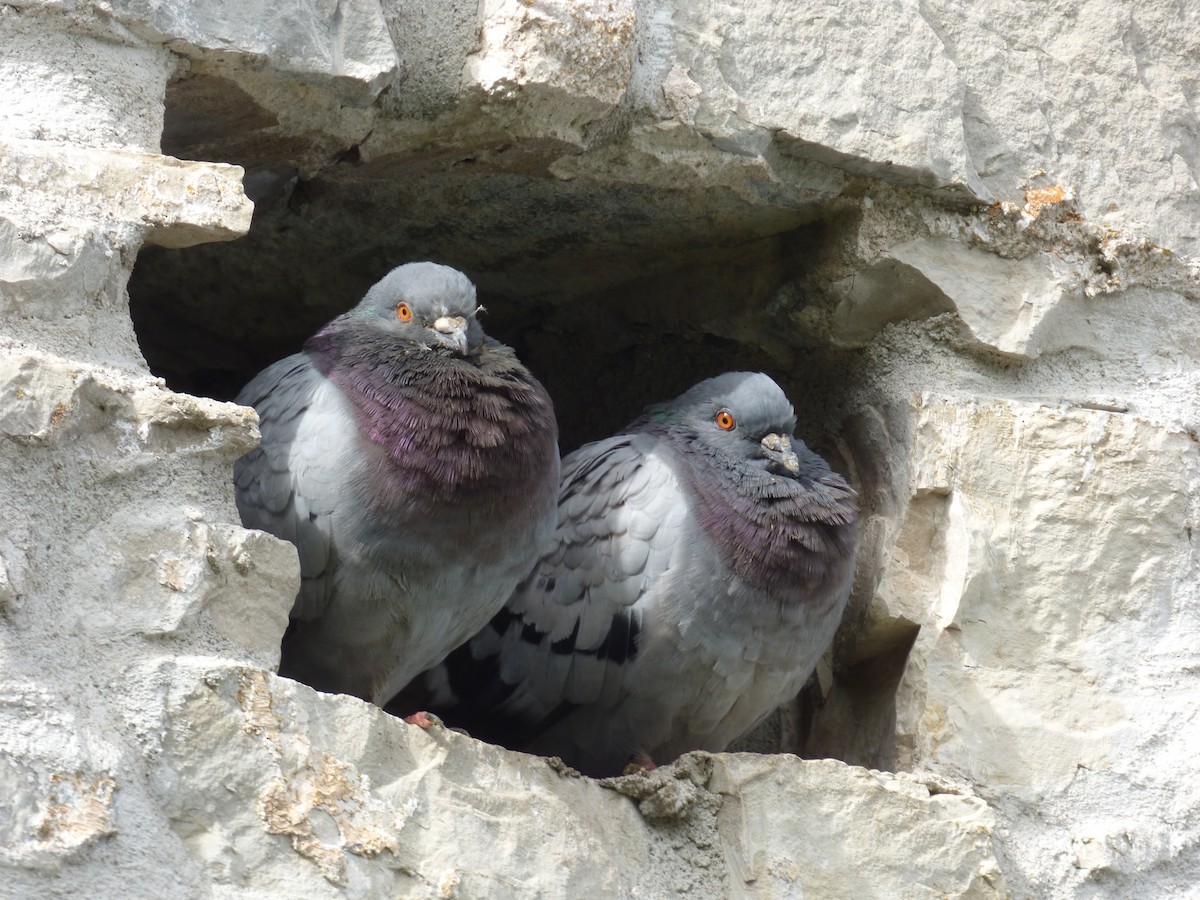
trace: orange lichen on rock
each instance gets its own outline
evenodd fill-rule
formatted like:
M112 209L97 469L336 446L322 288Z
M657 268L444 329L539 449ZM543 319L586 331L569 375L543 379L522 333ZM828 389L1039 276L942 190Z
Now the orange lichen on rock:
M1024 211L1034 218L1038 217L1044 206L1061 204L1070 197L1068 193L1062 186L1055 185L1050 187L1026 189L1025 194L1025 204Z

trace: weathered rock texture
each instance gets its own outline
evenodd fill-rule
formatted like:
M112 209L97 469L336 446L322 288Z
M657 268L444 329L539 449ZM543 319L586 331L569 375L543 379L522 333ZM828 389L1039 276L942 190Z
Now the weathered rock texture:
M0 675L0 893L12 896L795 897L1200 897L1200 710L1200 316L1200 135L1196 107L1200 14L1192 3L996 3L974 10L943 2L458 2L9 2L0 9ZM225 401L263 364L286 353L395 264L427 257L463 268L479 283L493 332L513 343L556 396L567 451L704 376L742 366L768 369L796 400L802 432L856 481L865 509L855 596L829 660L803 695L745 743L802 755L693 755L651 774L598 783L440 729L422 733L351 698L324 696L270 674L299 574L291 546L236 525L229 465L257 439L253 413Z

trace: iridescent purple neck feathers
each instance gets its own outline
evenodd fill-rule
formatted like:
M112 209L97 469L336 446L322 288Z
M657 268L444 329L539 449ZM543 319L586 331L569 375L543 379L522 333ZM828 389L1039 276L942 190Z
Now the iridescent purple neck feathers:
M478 356L466 359L418 346L385 339L366 326L344 318L331 323L305 345L317 368L340 388L353 407L360 434L379 451L374 461L379 503L385 507L400 503L427 510L456 506L466 500L502 503L527 493L543 476L557 451L557 428L551 400L543 387L516 358L511 348L486 338Z
M712 452L688 436L666 428L668 442L685 451L676 454L699 524L714 543L723 563L747 583L785 601L822 595L813 592L846 578L853 558L858 507L854 490L826 462L797 439L792 442L801 464L797 476L778 475L747 461L740 461Z

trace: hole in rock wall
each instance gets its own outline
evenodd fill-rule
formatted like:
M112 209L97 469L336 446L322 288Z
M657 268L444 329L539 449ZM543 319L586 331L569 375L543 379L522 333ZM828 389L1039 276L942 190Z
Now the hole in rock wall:
M140 255L129 286L132 316L149 367L175 390L229 400L262 367L296 350L319 326L357 302L374 282L400 263L428 259L461 268L477 285L489 334L511 345L548 388L557 406L563 454L624 425L648 403L670 398L704 377L735 369L763 369L782 385L796 407L799 435L846 475L871 471L853 458L868 449L854 431L843 433L847 395L860 362L857 351L836 348L808 324L814 295L807 280L817 263L835 253L853 204L795 208L752 204L712 184L671 189L555 178L549 167L571 149L549 139L461 146L364 161L354 148L321 148L272 135L273 120L223 79L202 75L176 82L169 91L163 152L179 157L241 164L255 211L250 233L239 240L178 250L148 247ZM818 715L823 704L815 676L797 704L770 722L744 746L887 765L894 692L908 646L833 668L849 699L832 726ZM297 160L325 152L328 163L306 178ZM877 485L857 483L868 515Z

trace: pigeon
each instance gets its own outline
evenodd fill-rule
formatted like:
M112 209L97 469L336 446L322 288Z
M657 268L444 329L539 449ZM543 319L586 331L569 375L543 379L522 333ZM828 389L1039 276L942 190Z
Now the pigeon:
M581 447L562 461L556 533L546 551L486 628L417 681L422 697L446 724L496 744L554 757L587 775L616 775L632 762L646 768L692 750L720 751L798 693L832 639L847 601L853 576L857 495L844 478L793 435L796 416L782 389L764 373L733 372L703 381L673 401L650 407L620 434Z
M559 468L556 421L550 396L508 347L486 336L477 319L476 288L460 271L428 261L399 266L372 287L357 306L337 317L308 340L301 351L266 368L236 398L259 412L261 445L234 463L235 500L244 526L273 533L297 546L302 579L281 649L280 673L326 692L351 694L382 706L415 677L483 627L500 608L553 533Z

